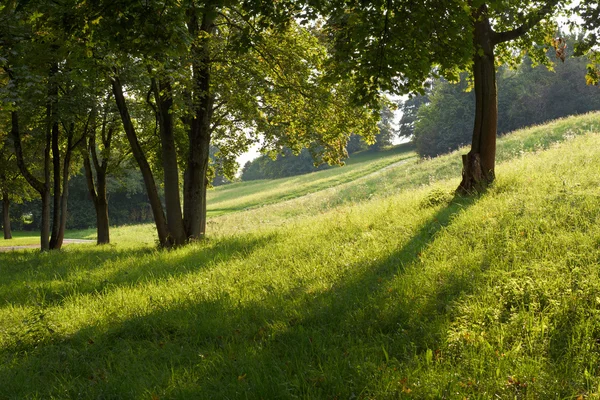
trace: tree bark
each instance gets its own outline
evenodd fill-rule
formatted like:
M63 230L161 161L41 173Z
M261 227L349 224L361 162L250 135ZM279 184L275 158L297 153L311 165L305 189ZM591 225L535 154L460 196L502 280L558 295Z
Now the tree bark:
M177 159L177 153L171 109L173 103L171 83L167 77L163 77L158 80L152 77L152 87L156 104L156 111L158 115L161 141L162 161L164 177L166 218L169 234L174 245L179 246L185 244L187 240L187 236L184 229L183 218L181 207L179 180L179 173Z
M458 191L464 193L468 193L482 189L495 179L495 163L497 124L498 118L496 79L493 32L486 14L487 10L484 4L474 14L474 42L475 50L473 60L473 72L476 101L476 110L471 149L469 153L463 157L463 176Z
M10 220L10 202L8 192L4 191L2 196L3 208L3 227L4 239L7 240L12 239L11 225Z
M11 111L11 134L13 138L18 167L21 172L29 184L39 193L42 200L42 212L41 231L40 244L42 252L50 249L49 241L50 229L50 189L48 184L50 176L50 157L51 135L48 129L46 133L44 156L44 182L37 179L28 169L24 159L19 128L19 120L17 111Z
M156 185L147 159L138 141L136 133L127 106L124 96L122 85L116 72L111 78L112 89L116 104L122 119L124 129L128 140L131 146L133 155L137 162L143 177L147 193L152 209L157 231L160 247L171 247L171 240L169 235L165 216Z
M53 198L52 221L50 244L50 249L60 249L62 245L62 241L59 240L60 231L61 209L61 168L59 142L59 130L58 123L56 120L52 125L52 154L53 176Z
M74 127L72 123L69 132L68 131L67 145L64 158L62 174L62 183L63 181L62 193L60 199L60 216L58 232L56 239L55 249L60 249L63 243L66 227L68 212L68 200L69 190L68 186L69 178L69 173L71 162L73 148L72 144L74 132Z
M209 151L211 136L211 121L213 112L214 96L211 92L210 57L208 43L206 41L192 45L193 63L192 68L194 85L193 90L193 99L194 115L188 128L189 150L186 168L184 175L184 219L185 228L188 238L193 240L203 238L206 233L206 202L207 176L209 157ZM198 31L205 32L211 34L214 30L213 10L205 9L200 26L195 10L191 9L189 13L188 29L193 37L198 37Z
M89 156L86 151L83 156L84 160L84 167L86 178L86 182L90 196L92 200L96 214L97 228L97 244L100 245L110 243L109 222L108 205L106 185L106 161L103 162L104 165L95 165L97 189L94 180ZM89 152L95 151L95 146L94 141L90 137Z
M60 249L62 244L59 240L61 201L61 163L60 158L59 135L60 134L59 127L57 103L58 95L58 86L55 80L58 69L58 63L53 63L49 74L48 99L48 114L47 112L48 123L51 127L51 142L52 156L53 178L53 199L52 222L50 242L49 249Z

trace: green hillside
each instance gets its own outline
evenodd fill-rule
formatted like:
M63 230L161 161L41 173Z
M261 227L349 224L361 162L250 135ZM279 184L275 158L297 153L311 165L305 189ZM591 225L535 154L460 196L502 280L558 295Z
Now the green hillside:
M406 162L412 159L416 159L412 144L405 143L380 152L365 151L351 155L346 161L344 167L336 167L303 175L272 180L262 180L236 183L217 187L208 193L208 216L214 216L275 203L298 197L334 186L353 181L359 178L373 173L400 162Z
M452 195L459 181L460 167L458 153L424 161L402 160L411 154L398 154L389 168L357 169L342 176L332 170L279 182L272 194L266 181L238 186L246 192L236 195L235 186L213 191L214 210L245 210L268 202L273 204L210 218L210 240L173 251L156 251L151 226L114 229L114 245L103 247L74 245L61 252L40 253L33 251L0 254L0 398L162 398L259 399L286 398L367 399L406 398L489 399L598 398L600 389L600 114L590 114L520 131L498 141L498 179L488 191L472 199Z

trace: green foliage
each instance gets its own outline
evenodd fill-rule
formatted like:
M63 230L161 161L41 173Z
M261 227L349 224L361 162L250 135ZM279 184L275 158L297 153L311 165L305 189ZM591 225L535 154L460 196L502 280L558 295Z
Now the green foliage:
M151 245L153 234L149 226L129 227L113 231L115 245L100 247L74 245L59 253L0 253L0 397L29 398L115 397L204 398L352 398L558 398L596 397L599 385L598 302L599 213L600 120L598 114L566 119L506 136L498 142L502 155L497 182L477 198L447 197L457 184L441 171L456 160L455 155L418 163L402 164L384 172L384 182L397 182L393 190L381 185L382 195L335 207L324 196L322 207L307 209L294 202L212 219L218 233L212 239L168 252L158 252ZM307 213L290 222L280 209ZM411 181L416 175L439 178L435 183ZM581 134L556 145L555 138ZM255 218L273 220L259 225ZM418 207L431 198L434 204Z
M583 20L585 29L582 36L575 45L575 53L578 55L587 55L590 61L587 67L587 72L586 79L588 84L597 85L600 83L600 52L598 48L600 44L599 40L600 30L600 11L596 2L588 0L583 0L577 4L575 10L580 15Z

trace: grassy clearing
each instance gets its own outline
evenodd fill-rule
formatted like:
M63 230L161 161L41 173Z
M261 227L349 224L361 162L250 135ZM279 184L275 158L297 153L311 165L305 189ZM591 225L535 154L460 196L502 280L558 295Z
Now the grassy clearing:
M208 213L210 217L271 204L294 198L352 181L375 172L396 163L416 158L412 144L405 143L380 152L365 151L353 155L346 160L346 165L342 167L336 167L303 175L273 180L262 180L236 183L218 187L208 192Z
M595 398L600 392L600 178L600 129L590 132L599 115L570 120L584 135L567 135L564 143L531 147L535 152L521 153L521 145L514 144L512 161L499 165L497 183L476 199L455 198L451 194L459 179L443 180L452 158L442 158L383 171L377 179L399 179L395 184L381 184L381 194L369 197L368 190L358 192L364 201L353 203L347 196L334 207L327 196L345 196L342 187L305 197L313 199L313 215L298 214L284 225L276 220L297 207L301 199L212 219L220 233L208 241L170 252L158 252L150 246L70 247L62 253L0 253L0 398L384 398ZM258 225L243 218L253 213L266 213L273 222ZM559 123L523 134L523 140L564 127ZM410 184L401 180L406 168L414 168ZM140 230L127 235L124 228L122 238L150 235ZM318 197L326 202L316 207Z

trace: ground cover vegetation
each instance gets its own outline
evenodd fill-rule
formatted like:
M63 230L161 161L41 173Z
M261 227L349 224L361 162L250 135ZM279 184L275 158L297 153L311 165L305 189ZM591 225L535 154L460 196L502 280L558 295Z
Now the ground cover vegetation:
M599 208L600 115L590 114L524 130L498 140L498 179L484 192L468 198L454 195L460 163L455 153L420 162L413 159L342 185L291 200L209 219L214 235L208 240L168 252L156 249L154 225L114 229L111 245L101 247L74 245L58 253L20 252L0 254L0 397L17 398L127 397L132 398L334 398L594 398L600 391L598 315L600 220Z

